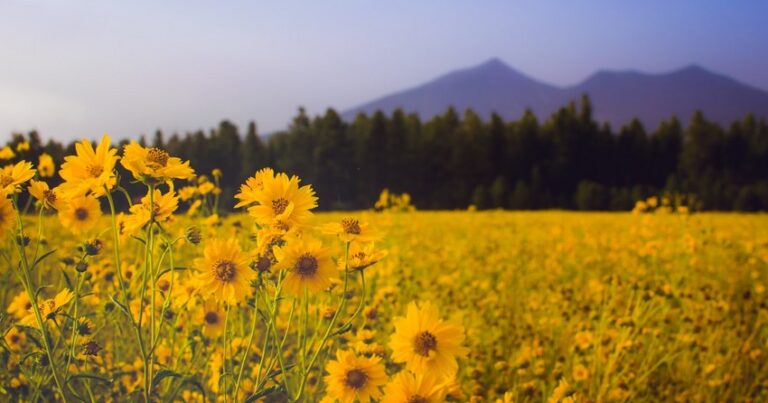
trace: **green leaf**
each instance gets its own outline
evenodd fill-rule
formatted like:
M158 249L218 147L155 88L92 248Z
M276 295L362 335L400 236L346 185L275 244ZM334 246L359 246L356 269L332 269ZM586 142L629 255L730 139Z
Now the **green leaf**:
M110 295L110 300L117 305L120 309L122 311L130 318L131 316L129 310L121 303L116 299L114 295Z
M349 323L347 324L333 332L331 335L332 336L340 335L345 333L351 330L352 329L352 325L353 324Z
M268 377L274 380L276 377L282 373L282 369L281 368L277 368L266 375ZM285 366L285 370L287 371L292 369L292 368L296 367L297 363L292 363L294 364L289 364Z
M189 377L191 378L186 378L183 382L184 385L190 385L194 387L203 397L203 402L205 403L206 399L205 389L199 381L195 378Z
M35 299L38 299L41 291L46 288L50 288L50 286L40 286L35 292Z
M263 390L257 393L252 395L245 400L245 403L251 403L256 401L257 399L270 395L270 394L280 392L282 389L282 387L278 385L268 388Z
M68 288L74 290L74 288L72 282L68 273L64 270L61 271L61 272L67 284Z
M134 235L130 235L132 236L130 237L138 241L139 241L143 244L146 244L146 241L142 238L140 238Z
M23 363L28 359L37 355L43 355L43 353L39 351L32 351L34 352L30 352L24 355L19 362L22 363Z
M171 271L171 269L166 268L162 270L157 274L156 279L160 279L161 276ZM178 266L173 268L173 271L185 271L189 269L186 267L182 267Z
M45 253L37 258L33 263L30 268L30 271L33 271L39 263L40 263L49 256L55 252L56 252L56 248Z
M167 369L162 369L156 373L152 381L152 385L155 386L159 385L159 384L163 379L168 378L180 378L184 376L174 371Z
M99 381L104 383L111 384L112 382L111 380L103 376L91 373L82 373L78 374L72 375L67 379L66 383L69 383L74 380L87 379Z

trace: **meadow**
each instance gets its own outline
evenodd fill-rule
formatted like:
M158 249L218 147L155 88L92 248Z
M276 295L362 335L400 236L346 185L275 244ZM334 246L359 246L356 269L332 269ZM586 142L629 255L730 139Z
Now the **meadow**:
M757 214L693 213L609 213L473 211L415 211L407 197L385 194L370 211L313 213L318 195L299 178L262 168L242 186L235 200L221 200L217 184L222 172L195 173L190 165L157 149L146 149L135 143L117 151L106 138L95 148L85 141L59 170L22 161L2 169L0 296L3 308L0 324L0 397L7 401L372 401L414 403L448 401L495 402L550 401L759 401L767 399L768 373L765 357L768 340L768 217ZM147 194L125 195L114 169L118 163L147 188ZM115 211L113 196L133 202L127 211ZM45 180L56 172L65 182L50 190ZM223 204L236 204L243 213L219 214ZM18 203L28 191L35 200L26 205Z

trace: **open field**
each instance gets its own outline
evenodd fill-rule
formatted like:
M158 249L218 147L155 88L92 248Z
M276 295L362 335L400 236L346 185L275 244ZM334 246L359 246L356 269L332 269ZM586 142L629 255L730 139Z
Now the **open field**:
M384 234L377 247L389 253L382 261L366 269L367 289L363 312L345 333L329 341L330 349L317 362L326 362L336 349L383 357L388 375L403 368L392 360L393 317L404 316L410 301L431 301L443 316L463 325L468 355L460 359L456 384L444 387L449 399L487 401L504 398L519 401L541 401L557 395L586 401L665 400L696 401L765 400L768 375L766 365L768 298L768 217L763 215L699 214L695 215L495 211L489 212L319 213L308 222L308 231L353 216ZM86 337L99 343L99 354L75 357L68 373L92 375L71 380L77 391L117 396L141 393L141 362L128 324L116 305L120 300L112 263L109 220L103 217L93 233L104 239L103 252L91 257L83 276L62 260L74 256L78 239L63 231L57 219L45 217L42 250L56 244L56 252L35 269L41 283L50 285L41 294L49 297L73 282L79 283L80 308L68 304L66 313L90 321L95 331ZM212 331L200 311L223 312L192 295L189 272L180 271L176 279L161 275L175 285L159 282L155 305L176 331L159 324L155 371L167 376L159 381L158 395L197 400L223 395L219 373L236 372L252 316L245 305L227 326L234 359L229 370L222 369L220 332ZM21 327L27 341L16 345L6 342L0 379L6 393L29 399L30 393L52 393L38 390L41 372L32 332ZM183 241L173 257L177 267L189 267L211 240L238 238L244 251L258 250L248 215L233 215L203 228L200 246ZM322 329L327 297L319 293L307 301L308 330L294 334L301 306L288 297L277 310L277 332L285 336L285 365L300 359L293 344ZM242 400L257 388L260 350L268 328L259 323L238 394ZM128 239L123 246L124 271L133 293L139 292L143 243ZM0 299L7 308L22 289L9 269L3 269ZM351 316L360 301L360 281L350 281L345 313ZM316 374L308 378L306 400L317 400L326 386ZM166 224L169 239L181 234L193 220L181 216ZM331 250L335 260L344 254L344 243L331 235L318 235ZM35 229L38 217L26 216L26 227ZM279 374L261 386L281 384ZM12 319L6 318L1 325L6 333ZM165 309L161 301L173 295Z
M545 212L539 213L467 212L421 213L370 217L390 229L387 239L391 255L382 268L376 269L381 281L377 295L389 289L393 296L377 308L401 312L404 301L427 299L435 301L447 312L460 316L466 328L470 357L463 362L461 379L466 395L498 396L510 390L516 401L547 399L560 379L566 380L578 394L592 400L701 400L764 399L768 372L765 365L767 303L765 289L768 258L768 217L761 215L703 214L688 216Z

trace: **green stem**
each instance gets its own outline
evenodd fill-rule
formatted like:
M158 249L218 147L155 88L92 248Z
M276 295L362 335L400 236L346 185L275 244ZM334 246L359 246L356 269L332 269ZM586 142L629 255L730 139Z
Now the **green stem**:
M250 352L251 345L252 345L258 320L258 315L257 311L258 307L258 298L256 298L254 302L254 308L253 317L248 343L244 352L237 378L235 384L234 395L234 399L237 400L241 380L244 370L247 359ZM262 358L260 361L263 361L263 355Z
M328 340L340 313L346 305L346 294L348 289L349 271L349 266L348 268L350 243L347 241L345 249L345 276L342 297L337 309L332 318L325 332L318 349L314 352L307 368L307 372L309 372L320 354L323 350ZM303 393L308 377L305 373L300 383L299 388L294 401L298 401L301 397Z
M160 322L158 326L158 335L161 330L165 319L165 315L167 308L170 304L171 297L173 294L174 281L175 277L174 262L173 255L172 246L178 239L168 244L168 246L165 251L168 252L170 269L170 275L171 279L169 288L163 303L160 314ZM152 345L151 347L151 351L154 352L158 343L160 338L158 337ZM158 265L158 270L162 262L162 257ZM160 279L155 279L156 281Z
M35 250L32 261L34 262L37 261L38 256L42 238L42 231L43 227L42 222L42 218L44 209L45 208L41 207L38 214L38 233L36 243ZM38 283L42 282L42 270L38 270Z
M35 293L32 289L32 285L29 270L29 266L23 244L24 234L23 222L21 218L21 214L18 208L18 203L15 194L12 200L14 209L16 212L19 239L15 242L17 246L22 265L23 279L24 286L30 300L35 317L43 337L43 343L55 383L60 392L63 401L67 402L66 394L56 369L54 355L50 343L49 334L45 323L42 318Z
M365 304L366 290L366 285L364 273L364 269L359 271L361 277L362 285L361 291L360 300L356 309L352 316L342 327L343 328L351 324L357 317L362 310Z
M222 337L223 357L222 368L223 368L221 381L223 381L223 385L220 385L220 391L223 391L225 403L228 401L227 380L228 371L227 368L227 335L229 318L230 308L229 304L225 303L225 319L223 333Z
M280 339L276 328L276 315L279 303L280 294L281 294L282 281L284 277L284 271L281 271L279 275L273 302L274 303L270 304L266 294L264 294L265 304L270 312L268 323L268 328L273 334L274 340L276 341ZM277 348L275 353L277 357L281 369L283 384L290 401L290 390L287 377L286 367L282 355L282 348Z
M154 343L154 295L155 283L154 279L152 259L154 244L153 226L155 217L153 213L154 209L154 184L148 184L150 219L146 228L145 251L144 269L140 295L140 303L138 323L139 335L141 336L141 330L142 326L147 283L150 282L150 303L149 346L151 347ZM153 371L153 351L146 351L142 341L140 344L143 352L144 370L144 393L145 403L151 402L151 391Z
M75 352L75 345L77 336L78 322L78 311L79 303L78 305L79 293L81 286L82 288L83 277L84 277L81 273L77 273L77 284L75 289L74 300L74 310L72 318L72 326L71 339L70 352L67 357L65 368L65 372L64 377L66 378L68 376L71 359L74 358Z
M143 360L146 356L140 326L135 320L131 311L130 306L127 287L122 273L121 258L119 240L119 232L117 224L116 212L114 202L109 189L105 187L105 192L110 209L113 231L113 244L114 251L115 269L118 279L118 281L123 298L123 303L127 312L128 317L135 334L140 348L140 352Z

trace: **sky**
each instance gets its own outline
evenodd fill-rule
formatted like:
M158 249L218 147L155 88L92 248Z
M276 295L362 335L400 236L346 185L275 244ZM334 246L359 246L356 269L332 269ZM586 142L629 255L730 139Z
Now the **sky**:
M99 137L105 131L117 138L134 138L161 129L166 133L208 130L226 118L243 128L254 119L262 134L285 128L301 105L314 115L330 107L342 111L375 98L419 84L455 69L473 66L495 56L535 79L563 86L574 85L600 69L661 73L696 64L768 91L768 2L691 0L626 2L611 0L577 1L485 1L427 0L351 1L185 1L1 0L0 13L0 141L9 138L12 132L38 130L44 139L68 140Z

